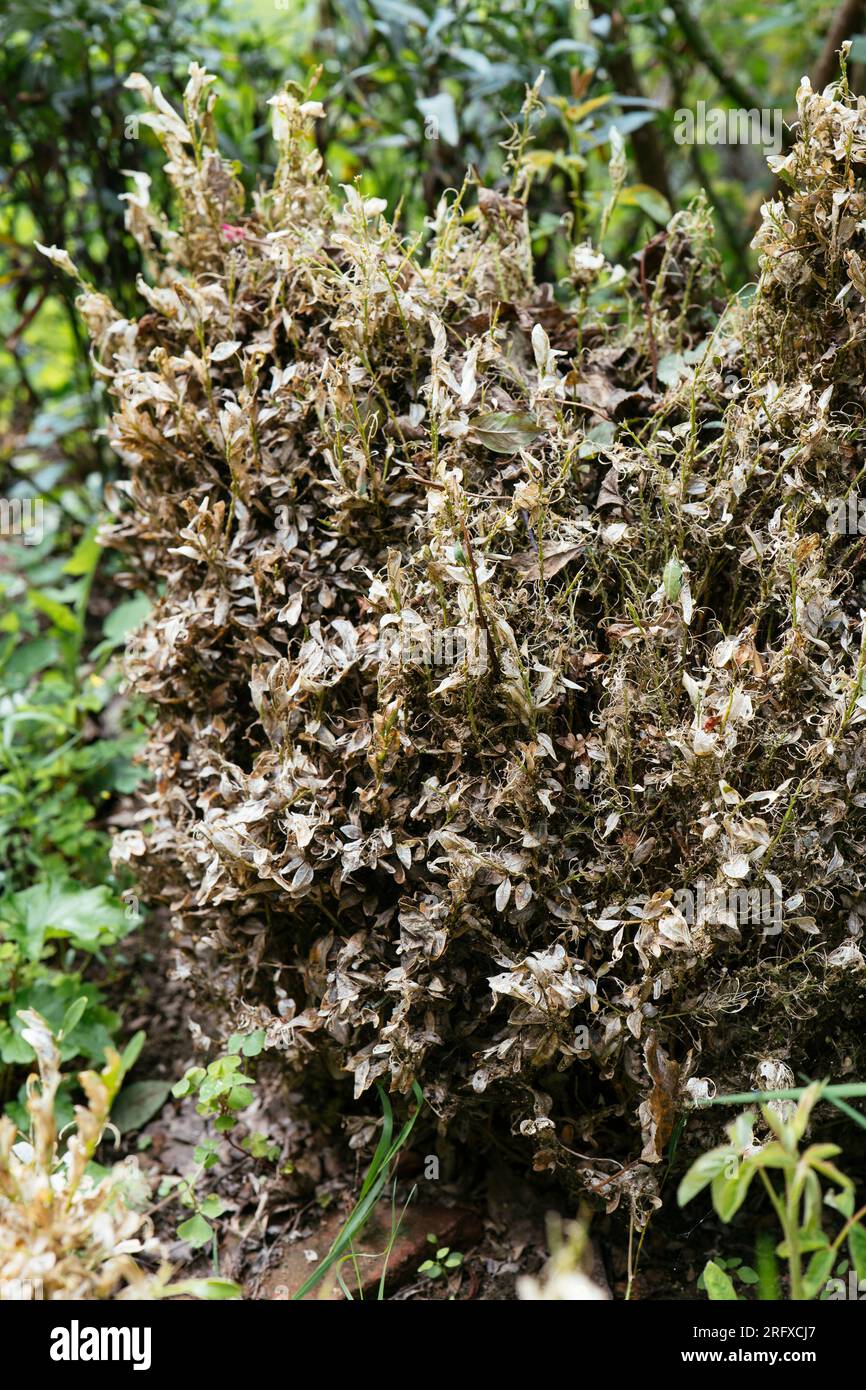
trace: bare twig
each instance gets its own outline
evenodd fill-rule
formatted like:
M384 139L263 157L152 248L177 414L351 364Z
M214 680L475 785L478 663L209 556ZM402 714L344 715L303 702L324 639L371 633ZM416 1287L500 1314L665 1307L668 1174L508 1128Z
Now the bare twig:
M639 259L639 282L647 320L649 349L651 358L652 374L652 388L655 393L657 389L658 354L654 331L651 301L647 285L645 265L646 247L644 247Z
M498 680L501 676L501 668L496 648L485 616L473 552L465 519L461 518L460 523L467 559L472 577L479 623L485 632L492 659L495 675Z
M866 0L847 0L840 7L827 33L824 46L812 74L812 86L815 91L820 92L833 81L839 71L838 51L842 43L860 30L866 11Z

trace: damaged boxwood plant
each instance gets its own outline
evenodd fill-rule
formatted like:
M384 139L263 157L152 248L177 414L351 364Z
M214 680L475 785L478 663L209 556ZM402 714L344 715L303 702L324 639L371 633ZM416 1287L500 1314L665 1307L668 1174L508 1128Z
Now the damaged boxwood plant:
M126 465L109 538L155 605L127 650L128 682L155 705L139 824L114 840L150 900L168 905L181 968L232 1030L262 1029L297 1092L349 1091L373 1114L376 1082L405 1096L417 1080L438 1123L460 1137L506 1123L534 1149L534 1162L646 1220L678 1116L713 1088L740 1089L783 1067L838 1079L863 1074L862 846L866 827L864 541L827 526L833 500L855 494L865 465L862 386L866 356L866 102L800 88L798 140L778 165L782 193L762 210L760 284L751 300L719 301L709 211L700 203L677 215L628 267L612 266L592 243L574 245L568 285L535 284L527 222L533 90L508 146L507 189L467 186L441 203L424 237L408 245L376 199L330 189L312 138L319 105L286 91L271 101L279 164L251 203L216 145L213 78L193 64L182 116L142 77L135 77L177 198L173 218L151 207L144 176L129 195L128 221L146 256L142 317L126 321L92 285L78 299L114 409L109 437ZM614 147L608 215L626 170ZM690 1124L689 1142L718 1133Z

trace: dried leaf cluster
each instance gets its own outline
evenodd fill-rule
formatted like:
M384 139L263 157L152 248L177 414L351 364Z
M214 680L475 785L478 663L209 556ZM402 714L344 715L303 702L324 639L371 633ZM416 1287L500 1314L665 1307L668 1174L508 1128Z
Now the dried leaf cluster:
M533 1143L537 1168L559 1168L615 1206L624 1196L641 1216L654 1203L658 1170L680 1110L719 1080L737 1085L769 1060L843 1076L862 1056L861 856L866 808L863 545L826 530L827 501L856 488L863 452L866 101L800 90L800 137L781 167L785 191L762 211L760 284L751 303L717 303L708 211L700 204L676 216L628 268L612 267L591 244L576 248L566 299L534 282L521 139L514 139L509 192L467 189L441 205L425 240L407 245L376 200L351 187L332 197L311 135L318 105L285 92L272 100L279 166L248 208L234 170L217 152L212 78L193 65L182 118L140 77L178 202L174 223L150 206L144 178L129 197L129 225L148 254L147 312L131 323L90 287L81 298L98 370L116 401L110 438L128 466L111 535L156 606L128 652L128 679L157 709L148 752L155 788L116 845L154 898L168 903L185 970L238 1027L255 1023L312 1093L350 1071L359 1097L378 1080L405 1094L416 1078L444 1125L509 1124ZM783 905L772 930L740 911L751 889ZM705 883L696 912L683 905Z
M29 1078L27 1107L32 1125L28 1139L18 1134L10 1118L0 1117L0 1293L4 1299L76 1300L120 1297L146 1298L159 1296L169 1272L164 1266L156 1276L141 1269L135 1256L161 1254L142 1213L150 1192L133 1158L118 1164L99 1181L85 1171L105 1131L110 1107L122 1075L121 1059L112 1052L102 1073L86 1072L79 1076L88 1104L76 1106L76 1126L62 1153L56 1129L55 1100L61 1079L59 1051L43 1018L33 1011L21 1013L27 1026L23 1034L38 1056L39 1078Z

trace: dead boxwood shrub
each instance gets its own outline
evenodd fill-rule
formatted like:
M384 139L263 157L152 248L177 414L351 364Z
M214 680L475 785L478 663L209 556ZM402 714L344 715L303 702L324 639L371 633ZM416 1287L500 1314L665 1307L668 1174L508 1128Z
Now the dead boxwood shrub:
M129 680L157 710L147 757L155 779L136 827L116 837L151 897L169 904L183 969L236 1026L262 1025L296 1080L314 1088L352 1074L357 1097L378 1081L404 1094L416 1078L443 1125L506 1120L535 1144L537 1168L563 1168L616 1204L623 1194L645 1211L678 1112L717 1083L741 1088L767 1062L843 1075L862 1059L861 850L864 829L862 547L826 530L827 499L849 490L863 464L862 381L846 375L863 357L862 160L866 115L845 93L800 94L803 137L786 163L795 184L763 212L761 284L750 308L735 304L717 321L709 218L701 204L677 216L626 272L586 243L575 248L567 303L532 281L524 128L510 143L508 191L466 190L441 206L424 244L405 244L375 198L329 192L310 133L319 108L285 93L272 101L279 160L273 182L246 209L240 184L215 147L212 79L193 65L183 119L138 77L178 200L174 223L150 208L143 178L129 197L129 224L149 256L143 317L128 323L89 286L80 302L94 339L96 367L115 400L110 439L128 466L110 539L156 602L128 652ZM614 149L612 199L626 171Z

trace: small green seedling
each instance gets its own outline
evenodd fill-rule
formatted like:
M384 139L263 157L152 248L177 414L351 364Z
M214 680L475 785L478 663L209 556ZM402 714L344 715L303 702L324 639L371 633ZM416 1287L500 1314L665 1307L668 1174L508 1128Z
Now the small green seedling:
M263 1029L246 1035L234 1033L228 1042L228 1052L204 1067L191 1067L171 1091L177 1099L197 1097L197 1113L213 1121L216 1134L230 1136L242 1113L254 1100L255 1080L243 1070L242 1059L254 1057L262 1051L265 1039ZM211 1244L215 1273L219 1272L217 1229L214 1224L226 1211L222 1199L213 1191L201 1197L197 1188L201 1178L220 1161L219 1139L207 1138L196 1146L193 1157L196 1166L187 1174L164 1178L160 1188L160 1196L168 1196L174 1190L181 1205L191 1210L193 1214L181 1222L177 1229L178 1237L196 1250ZM233 1147L253 1160L276 1161L280 1155L279 1146L271 1144L264 1132L254 1131L238 1143L228 1138Z
M745 1265L739 1257L727 1258L718 1257L713 1261L709 1261L697 1281L698 1291L706 1292L711 1299L718 1297L711 1289L729 1289L730 1293L724 1295L729 1302L731 1297L742 1300L743 1295L736 1293L735 1279L748 1286L757 1285L759 1281L759 1275L752 1267Z
M419 1267L417 1273L426 1275L429 1279L435 1279L462 1265L464 1258L463 1254L452 1250L447 1246L438 1247L438 1237L430 1232L425 1239L436 1248L434 1258L425 1260Z

